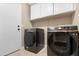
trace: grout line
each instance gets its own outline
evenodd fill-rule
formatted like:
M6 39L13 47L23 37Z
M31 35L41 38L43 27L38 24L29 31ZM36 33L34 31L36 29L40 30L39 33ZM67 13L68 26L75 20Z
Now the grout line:
M9 56L9 55L14 53L20 50L21 49L19 49L15 51L5 55L3 56Z

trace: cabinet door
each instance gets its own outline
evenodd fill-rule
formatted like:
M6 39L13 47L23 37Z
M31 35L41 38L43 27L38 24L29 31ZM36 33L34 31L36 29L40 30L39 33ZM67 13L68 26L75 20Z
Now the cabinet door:
M31 6L31 20L35 19L40 18L40 4L35 4Z
M60 14L61 13L73 11L73 3L55 3L54 6L54 14Z
M41 4L41 17L45 17L48 16L53 15L53 4L51 3L45 3Z

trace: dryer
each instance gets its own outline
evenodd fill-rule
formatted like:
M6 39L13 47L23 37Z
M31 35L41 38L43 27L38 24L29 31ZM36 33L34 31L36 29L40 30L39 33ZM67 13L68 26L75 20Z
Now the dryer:
M50 56L71 56L72 55L77 56L78 54L78 33L77 26L66 26L68 27L65 26L63 27L57 27L54 29L48 28L48 33L47 31L48 35L47 43L48 41L47 45L48 43L47 48L47 55Z
M27 50L34 53L38 53L40 50L44 48L44 30L39 28L32 28L28 29L25 29L24 36L24 46L25 50Z

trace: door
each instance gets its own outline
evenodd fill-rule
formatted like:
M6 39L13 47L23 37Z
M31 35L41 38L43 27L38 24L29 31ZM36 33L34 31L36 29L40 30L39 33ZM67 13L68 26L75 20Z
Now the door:
M18 29L18 24L20 27L21 23L21 4L10 4L12 3L8 4L9 3L5 4L0 4L0 55L5 55L15 51L21 48L21 31L16 30Z
M58 14L67 12L74 11L73 8L74 8L73 3L55 3L54 6L54 13L55 15Z
M40 18L40 4L35 4L31 6L31 20L35 19Z
M53 3L41 3L41 17L45 17L48 16L53 15L53 10L54 6L53 8Z

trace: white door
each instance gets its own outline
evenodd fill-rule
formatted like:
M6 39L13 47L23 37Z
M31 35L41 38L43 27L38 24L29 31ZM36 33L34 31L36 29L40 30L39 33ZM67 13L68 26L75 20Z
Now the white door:
M35 19L40 18L40 4L35 4L31 6L31 20Z
M73 3L55 3L54 6L54 14L58 14L68 12L73 11L73 6L74 8Z
M48 16L53 15L53 3L41 3L41 17L44 17Z
M12 3L8 4L9 3L5 4L0 4L0 55L5 55L15 51L21 48L21 32L17 30L18 28L18 24L20 27L21 23L21 4L10 4Z

